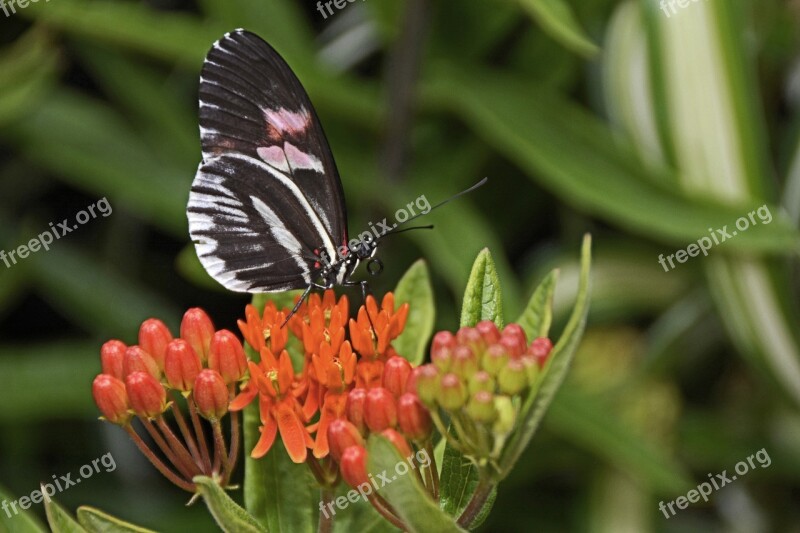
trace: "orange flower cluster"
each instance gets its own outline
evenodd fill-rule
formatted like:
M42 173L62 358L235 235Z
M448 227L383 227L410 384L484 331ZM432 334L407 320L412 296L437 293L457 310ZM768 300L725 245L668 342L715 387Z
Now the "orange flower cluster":
M260 439L250 454L255 458L262 457L270 450L278 432L291 459L297 463L305 462L310 448L315 458L323 458L329 454L328 428L333 420L345 418L349 392L355 387L369 389L382 386L384 363L397 354L390 343L403 332L409 309L407 302L396 309L393 293L386 294L379 308L373 296L367 296L366 305L361 307L355 319L350 317L347 297L343 296L337 300L332 290L326 290L323 296L312 294L283 328L288 310L278 310L272 301L267 304L262 315L251 305L247 306L244 321L239 320L239 326L246 341L260 356L260 362L249 361L250 380L230 405L231 410L241 410L258 397L262 427ZM298 341L295 363L286 348L293 340Z

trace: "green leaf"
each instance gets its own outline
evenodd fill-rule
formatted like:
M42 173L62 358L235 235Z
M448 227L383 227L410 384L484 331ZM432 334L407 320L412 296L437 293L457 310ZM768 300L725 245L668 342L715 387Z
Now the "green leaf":
M47 498L44 502L48 523L53 533L88 533L70 514L51 498ZM40 489L44 490L43 485Z
M435 310L433 292L430 280L430 276L426 262L422 258L413 264L399 281L394 291L395 303L397 307L404 303L409 303L410 308L404 332L392 343L399 354L407 359L414 365L419 365L425 358L425 351L433 331L435 320Z
M211 478L204 476L195 476L193 480L204 499L210 511L220 528L227 533L247 532L251 533L268 531L257 522L255 518L233 501L221 487Z
M11 45L0 52L0 70L3 74L0 84L0 124L21 118L42 101L56 80L59 56L48 33L39 27L29 31Z
M536 289L522 314L516 321L524 330L528 339L531 340L537 337L547 337L552 322L553 312L553 297L558 277L558 270L552 270Z
M519 457L528 445L565 377L583 334L589 307L590 294L591 238L588 234L584 238L581 253L581 271L577 301L563 333L554 347L551 355L543 370L538 386L532 388L519 413L519 425L505 447L498 463L498 472L496 482L502 480L511 470Z
M569 4L563 0L515 0L531 17L537 21L548 34L569 49L585 57L592 57L598 52L598 48L586 34L577 21Z
M489 249L485 249L480 252L473 265L463 300L461 318L460 322L461 326L472 326L483 320L490 320L495 322L499 328L503 328L502 300L500 282Z
M126 522L95 508L86 506L82 506L76 512L77 518L80 524L88 531L94 533L156 533L152 530L145 528Z
M745 200L734 203L687 195L668 186L676 181L673 169L647 167L634 152L632 146L613 134L606 124L552 91L539 89L527 79L494 72L458 71L442 64L434 70L436 76L423 86L423 100L429 105L452 110L460 115L476 132L543 186L572 206L616 224L635 234L659 239L685 247L708 233L708 228L731 227L739 217L764 203ZM800 249L800 233L771 205L775 218L770 224L759 224L725 242L719 252L745 250L786 254Z
M17 507L17 513L10 516L4 511L0 513L0 531L4 532L23 533L45 533L47 530L34 513L29 510L24 510ZM4 487L0 486L0 501L7 502L15 501L17 499L8 492Z
M468 504L479 480L479 474L473 463L466 458L448 444L444 448L444 453L441 461L440 484L440 506L449 516L459 516Z
M373 434L368 440L368 471L374 475L380 473L386 475L391 481L380 488L380 495L390 503L411 532L456 532L463 531L454 521L452 517L443 512L430 497L426 490L418 480L407 458L403 458L392 443L385 437ZM401 465L405 465L407 472L403 475L397 470ZM412 456L412 465L417 466L416 458Z

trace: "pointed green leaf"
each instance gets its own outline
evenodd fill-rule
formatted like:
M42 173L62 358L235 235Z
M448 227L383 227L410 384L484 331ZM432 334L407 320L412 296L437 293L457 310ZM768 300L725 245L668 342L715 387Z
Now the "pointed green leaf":
M69 513L53 500L48 497L44 502L48 523L53 533L88 533ZM44 491L43 485L41 490Z
M532 388L519 413L519 426L508 442L498 463L498 482L508 474L532 438L551 402L563 381L582 337L588 312L590 296L591 238L588 234L584 237L581 254L581 271L577 301L564 331L555 346L544 368L538 386Z
M0 512L0 532L29 533L44 533L48 530L41 523L33 512L29 510L24 510L17 507L17 514L12 514L10 517L7 512ZM17 498L11 495L4 487L0 486L0 501L15 501Z
M548 34L567 48L585 57L592 57L598 52L598 48L586 34L577 21L569 4L563 0L515 0L533 18L537 21Z
M547 337L552 321L553 311L552 307L553 303L553 297L558 277L558 270L552 270L545 278L536 289L522 314L516 321L524 330L528 339L531 340L537 337Z
M392 443L386 438L380 435L371 435L368 444L368 470L374 476L379 473L384 474L391 481L380 488L380 495L390 503L411 532L424 532L435 531L440 533L464 531L454 521L452 517L443 512L430 497L425 488L418 480L411 465L418 468L419 464L415 456L403 458ZM407 472L401 475L400 469L404 464Z
M268 531L257 522L255 518L233 501L221 487L211 478L204 476L196 476L193 480L217 523L225 533L252 533Z
M86 506L79 507L76 513L78 521L85 529L91 532L104 533L156 533L152 530L145 528L126 522L95 508Z
M485 249L480 252L473 265L463 300L461 318L460 322L461 326L472 326L483 320L493 320L499 328L503 328L502 300L500 282L489 249Z
M425 359L425 351L433 331L435 319L435 311L433 294L428 267L424 260L420 259L412 265L400 280L394 291L395 303L397 307L404 303L409 303L409 313L403 333L392 343L398 353L410 361L414 366L419 364Z

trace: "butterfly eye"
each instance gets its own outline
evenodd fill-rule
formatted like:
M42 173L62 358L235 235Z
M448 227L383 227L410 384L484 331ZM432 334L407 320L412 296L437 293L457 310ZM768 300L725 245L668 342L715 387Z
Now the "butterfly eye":
M372 258L367 264L367 270L370 275L376 275L380 274L383 270L383 263L377 258Z

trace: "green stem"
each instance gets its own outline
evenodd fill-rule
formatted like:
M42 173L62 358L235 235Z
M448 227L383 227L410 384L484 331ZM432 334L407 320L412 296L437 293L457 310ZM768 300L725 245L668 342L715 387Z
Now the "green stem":
M464 528L468 528L473 523L484 506L492 491L494 486L489 480L487 476L482 473L478 484L469 502L457 520L458 525Z
M329 513L326 509L329 503L333 502L335 494L333 489L329 487L325 487L321 489L321 502L318 527L318 533L329 533L333 531L334 519L334 515Z

